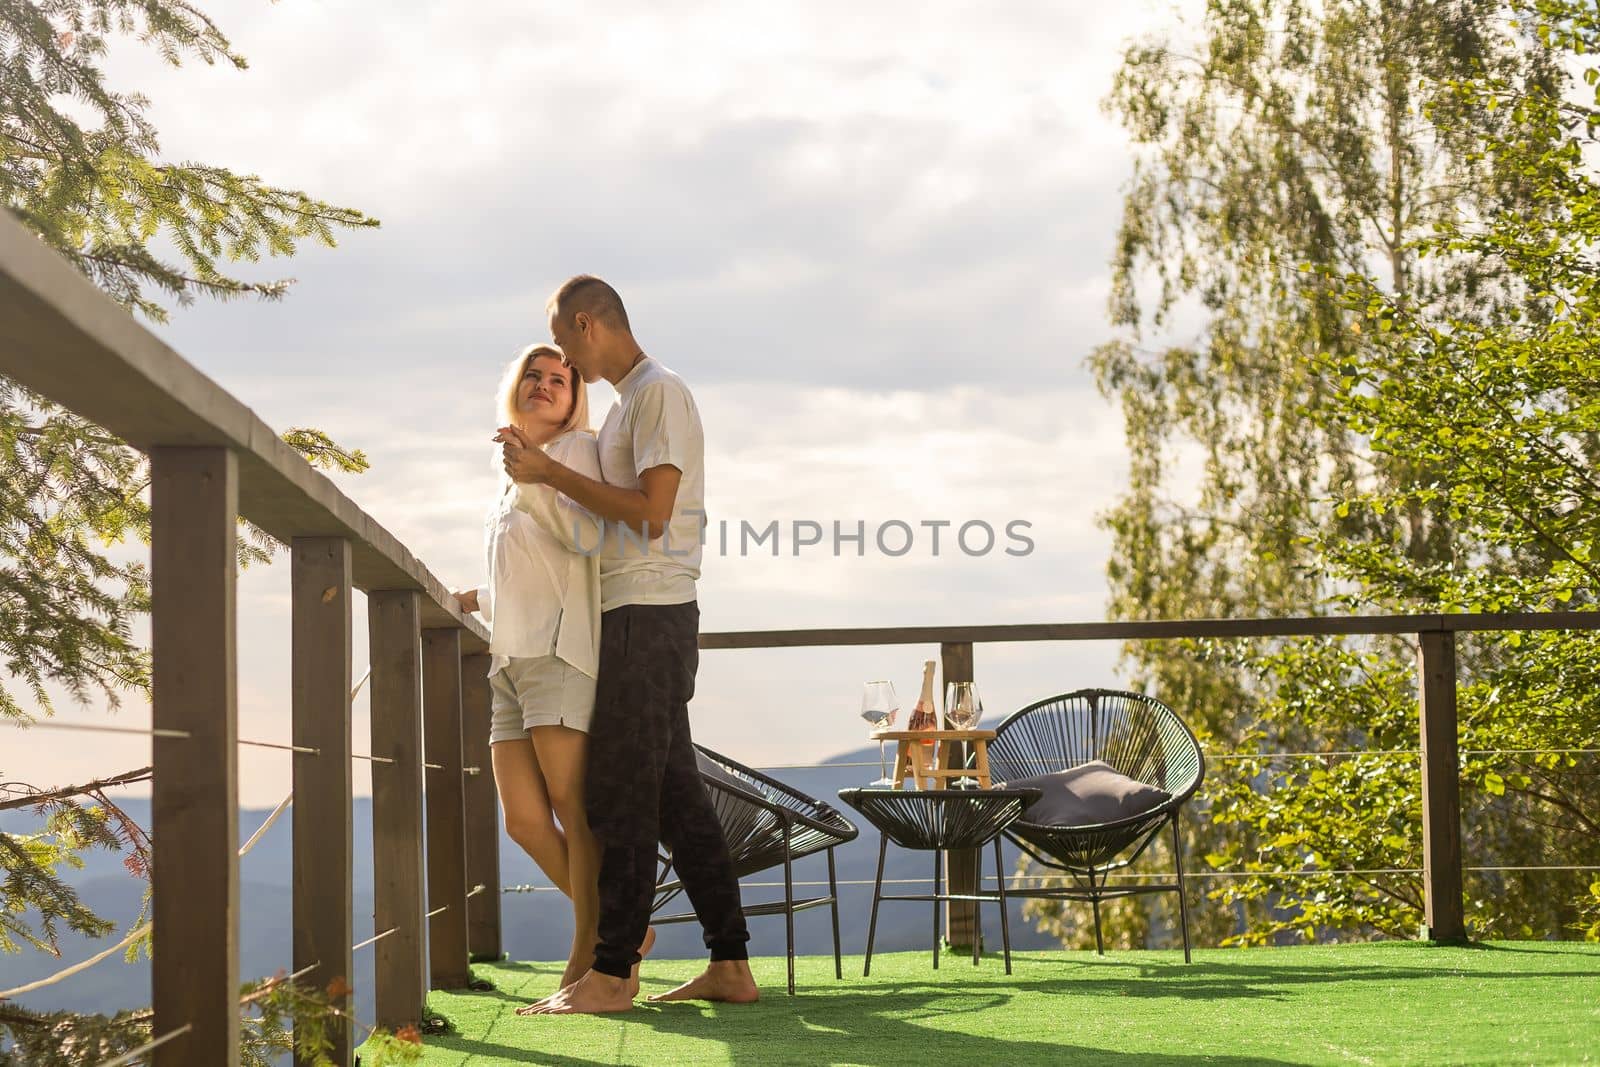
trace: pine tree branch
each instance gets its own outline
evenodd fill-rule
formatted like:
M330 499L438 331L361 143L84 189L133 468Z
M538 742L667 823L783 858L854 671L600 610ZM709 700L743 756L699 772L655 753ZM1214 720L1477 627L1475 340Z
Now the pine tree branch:
M0 137L33 150L37 155L29 157L44 160L61 159L60 153L53 153L46 147L24 138L9 130L0 129Z
M83 432L76 434L82 439L113 446L125 446L126 443L117 438L106 435ZM20 436L37 437L43 436L50 432L51 427L31 426L21 426L12 431Z
M4 811L32 807L55 800L60 800L114 786L129 785L148 780L152 777L152 766L142 768L79 785L21 795L0 802L0 811ZM20 783L0 783L0 791L14 792L19 788L32 788Z
M253 283L219 277L208 279L172 271L167 277L182 284L217 294L240 295L253 292L267 299L280 299L286 283L282 281ZM85 261L98 263L116 270L139 270L137 266L116 258L80 250L77 255Z

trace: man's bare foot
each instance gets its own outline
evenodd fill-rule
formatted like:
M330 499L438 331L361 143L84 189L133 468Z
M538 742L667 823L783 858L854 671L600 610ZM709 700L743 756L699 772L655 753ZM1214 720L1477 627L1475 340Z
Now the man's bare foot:
M641 960L649 955L657 939L657 934L653 927L647 927L647 931L639 950ZM629 990L632 997L637 998L640 988L640 963L635 963L631 969L629 983Z
M651 996L647 999L653 1003L689 1000L700 1000L730 1003L752 1003L759 1000L759 992L746 960L712 961L701 975L668 992Z
M518 1015L577 1014L597 1014L629 1011L633 1005L633 999L629 992L628 981L590 970L576 982L541 1002L517 1010Z

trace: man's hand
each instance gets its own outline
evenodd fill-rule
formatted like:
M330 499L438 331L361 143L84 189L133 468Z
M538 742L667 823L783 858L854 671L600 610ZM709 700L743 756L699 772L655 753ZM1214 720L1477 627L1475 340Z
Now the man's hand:
M640 472L638 489L615 486L576 471L551 458L518 427L505 425L497 431L494 440L502 444L504 469L514 482L526 485L535 484L548 486L600 519L625 525L652 540L661 537L672 519L682 471L670 464L660 464Z
M520 428L510 425L501 427L493 439L502 444L503 462L504 469L514 482L525 484L548 484L551 470L556 464L542 449L534 445Z
M477 589L461 590L452 593L460 610L465 613L476 612L480 610Z

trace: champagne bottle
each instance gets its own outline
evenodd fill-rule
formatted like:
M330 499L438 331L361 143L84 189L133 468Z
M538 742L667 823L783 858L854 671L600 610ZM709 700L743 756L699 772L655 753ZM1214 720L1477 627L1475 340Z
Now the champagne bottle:
M933 681L936 661L925 661L921 691L907 727L914 730L937 730L939 726L939 717L933 701ZM923 742L924 746L931 747L934 743L931 738Z
M933 680L935 661L925 661L921 691L908 724L910 730L933 731L940 727L939 717L933 701ZM931 737L912 747L913 770L919 787L932 787L938 783L931 773L937 765L937 749L934 741Z

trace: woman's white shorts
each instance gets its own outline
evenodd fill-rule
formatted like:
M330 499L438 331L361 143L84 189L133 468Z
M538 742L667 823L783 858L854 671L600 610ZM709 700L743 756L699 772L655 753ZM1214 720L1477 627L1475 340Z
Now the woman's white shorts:
M564 726L588 733L594 708L597 682L556 655L528 658L514 658L490 679L492 696L491 743L527 738L528 729L540 726Z

